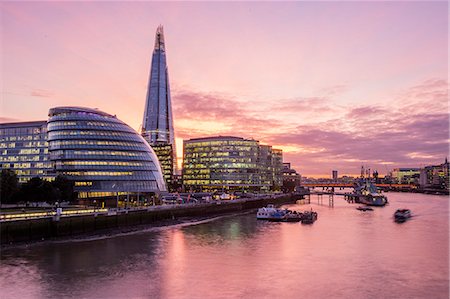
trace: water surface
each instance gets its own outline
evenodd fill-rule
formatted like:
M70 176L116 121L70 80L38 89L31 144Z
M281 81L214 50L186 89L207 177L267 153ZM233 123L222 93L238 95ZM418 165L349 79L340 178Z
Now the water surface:
M78 241L50 242L1 250L0 298L243 298L449 298L449 262L448 197L406 193L387 193L391 205L368 212L355 211L356 204L347 204L342 198L335 198L335 208L319 205L313 196L311 205L285 205L288 209L303 210L312 208L319 213L319 219L312 226L298 223L273 223L255 220L255 213L221 217L209 222L186 226L178 226L113 237ZM415 216L405 223L396 224L391 217L397 208L410 208Z

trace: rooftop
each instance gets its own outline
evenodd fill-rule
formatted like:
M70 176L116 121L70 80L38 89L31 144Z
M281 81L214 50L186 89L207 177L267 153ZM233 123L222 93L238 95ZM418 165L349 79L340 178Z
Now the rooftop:
M192 138L194 139L185 140L185 142L190 142L209 141L255 141L257 140L249 139L245 139L241 137L227 136L210 136L212 137Z

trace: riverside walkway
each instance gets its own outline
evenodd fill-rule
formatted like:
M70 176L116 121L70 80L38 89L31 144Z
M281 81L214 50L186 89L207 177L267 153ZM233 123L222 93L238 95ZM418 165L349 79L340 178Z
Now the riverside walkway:
M25 211L25 209L19 212L18 211L8 212L0 212L0 222L10 221L14 221L30 219L55 218L58 217L71 217L85 215L107 215L111 216L112 215L125 214L130 212L145 211L162 211L173 210L182 208L203 207L225 204L236 203L242 203L261 200L262 199L275 199L286 196L286 194L275 194L271 195L261 196L249 198L241 198L229 200L216 200L192 202L176 204L167 204L146 206L142 206L122 208L85 208L77 209L70 206L50 211L41 210L35 211Z

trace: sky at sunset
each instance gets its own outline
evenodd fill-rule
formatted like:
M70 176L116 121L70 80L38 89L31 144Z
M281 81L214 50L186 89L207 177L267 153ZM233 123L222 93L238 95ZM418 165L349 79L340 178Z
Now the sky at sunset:
M289 162L304 176L329 176L334 168L341 174L357 174L363 164L384 174L395 167L417 167L444 162L449 150L448 69L448 2L382 2L69 2L1 2L1 83L0 122L46 119L49 108L57 106L84 106L99 109L115 115L138 131L142 121L155 31L159 23L164 26L177 147L180 158L183 139L219 135L231 135L255 139L283 150L285 162Z

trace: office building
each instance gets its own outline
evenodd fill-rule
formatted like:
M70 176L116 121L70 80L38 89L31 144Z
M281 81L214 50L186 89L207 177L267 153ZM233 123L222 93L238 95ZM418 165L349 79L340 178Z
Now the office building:
M149 81L148 85L144 115L142 126L142 135L153 148L158 158L163 171L164 178L167 184L171 187L173 177L176 167L176 153L171 103L170 88L166 55L166 50L164 36L163 27L159 26L156 32L155 43L152 58Z
M427 166L420 170L419 186L424 189L430 188L433 189L439 189L448 190L450 189L449 174L449 163L446 158L444 163L437 165L431 165Z
M280 190L282 185L282 154L281 150L273 150L271 146L259 145L259 141L229 136L219 136L217 137L197 138L184 141L183 178L183 183L186 191L208 191L221 190L225 191L242 190L259 191Z
M335 182L339 181L338 180L338 172L337 170L333 170L332 173L332 180Z
M75 191L79 192L79 198L113 196L119 193L138 193L167 191L157 158L154 152L145 140L137 132L114 116L95 109L76 107L56 107L49 110L48 131L48 140L50 159L52 161L55 173L60 174L75 182Z
M396 183L401 184L417 184L419 181L420 173L420 169L418 168L395 168L391 173L392 180Z
M291 168L291 163L283 163L283 171L282 169L283 180L282 191L286 193L290 192L294 192L296 187L301 185L301 176L295 169Z
M54 175L51 173L52 167L49 157L47 142L47 121L34 121L30 122L6 123L0 124L0 164L3 169L12 169L17 175L20 183L24 183L34 177L40 177L44 179L50 180L54 179Z

